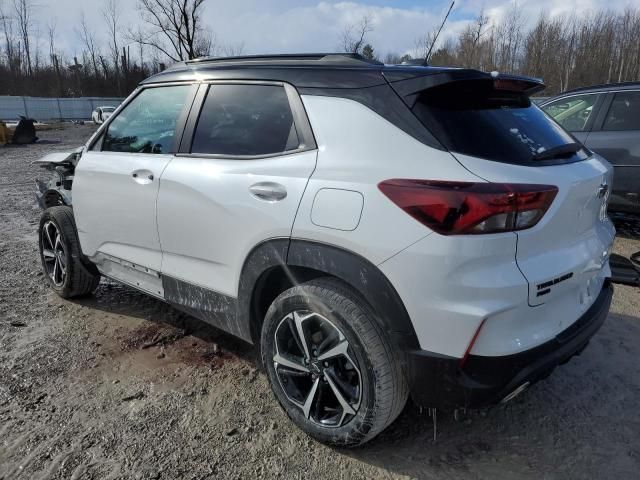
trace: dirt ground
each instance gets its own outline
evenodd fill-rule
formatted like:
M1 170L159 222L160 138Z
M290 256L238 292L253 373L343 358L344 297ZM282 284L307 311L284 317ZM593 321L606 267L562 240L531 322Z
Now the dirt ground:
M451 414L439 413L437 440L434 444L432 418L409 405L398 421L372 442L359 449L344 451L321 446L300 432L277 406L252 347L130 289L104 280L94 297L80 301L64 301L52 293L40 272L36 232L40 213L33 197L33 179L40 171L29 163L48 152L76 147L88 139L93 127L69 125L63 129L40 133L47 143L21 147L0 147L0 442L0 479L247 478L454 478L471 479L558 478L638 478L640 462L640 290L618 286L610 316L583 354L555 371L553 375L507 405L471 413L456 421ZM616 250L627 254L640 249L640 221L620 219Z

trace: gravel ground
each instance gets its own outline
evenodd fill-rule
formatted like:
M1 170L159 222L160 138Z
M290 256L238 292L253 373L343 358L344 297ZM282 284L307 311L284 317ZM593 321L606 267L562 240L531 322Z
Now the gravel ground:
M364 448L346 451L320 446L296 429L277 406L251 347L128 288L104 280L94 297L80 301L65 301L52 294L40 272L36 235L39 212L34 200L32 180L40 173L29 162L53 150L68 150L84 142L93 131L90 126L69 125L64 128L40 133L47 144L0 148L0 191L3 201L0 218L0 479L235 478L473 478L502 479L525 478L637 478L640 462L640 368L640 313L638 289L617 286L610 317L583 353L508 405L469 413L460 420L441 412L438 418L438 437L434 443L431 417L409 405L397 422ZM640 221L627 217L618 219L621 234L616 243L616 251L627 254L640 249L638 237Z

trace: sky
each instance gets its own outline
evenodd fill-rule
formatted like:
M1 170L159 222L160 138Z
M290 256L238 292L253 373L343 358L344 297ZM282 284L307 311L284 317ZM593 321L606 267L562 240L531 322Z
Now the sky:
M368 34L368 40L382 57L389 52L402 54L411 52L417 39L440 23L450 4L449 0L422 1L401 0L320 1L316 0L206 0L203 21L215 34L217 44L236 47L242 45L244 54L311 52L327 52L339 50L341 34L346 26L357 23L365 14L372 18L374 30ZM106 42L106 33L101 24L101 10L104 0L35 0L34 29L46 33L49 22L54 21L57 27L57 44L70 56L81 53L77 24L83 11L99 40ZM527 22L532 24L543 10L550 15L579 15L605 8L621 11L625 6L636 4L638 0L519 0L517 4ZM499 19L508 9L514 0L458 0L440 39L456 36L483 9L490 18ZM140 22L134 0L118 0L123 30ZM41 48L47 49L44 41L45 33L40 34L43 38Z

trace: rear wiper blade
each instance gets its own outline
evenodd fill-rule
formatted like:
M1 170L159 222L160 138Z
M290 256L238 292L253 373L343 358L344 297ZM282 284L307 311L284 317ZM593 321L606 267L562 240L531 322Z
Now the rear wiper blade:
M536 161L549 159L560 158L577 152L583 148L582 145L576 142L573 142L565 144L559 145L535 154L533 155L532 160Z

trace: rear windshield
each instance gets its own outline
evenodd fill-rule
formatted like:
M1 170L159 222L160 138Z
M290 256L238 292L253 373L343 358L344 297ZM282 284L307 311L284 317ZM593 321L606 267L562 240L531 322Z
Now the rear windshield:
M450 151L500 162L519 164L542 163L534 160L534 156L552 148L576 142L574 138L553 121L523 93L494 90L492 81L476 81L469 82L456 82L429 89L421 93L413 109L414 113L444 146ZM574 153L560 155L551 161L555 163L580 160L588 157L588 151L581 149Z

